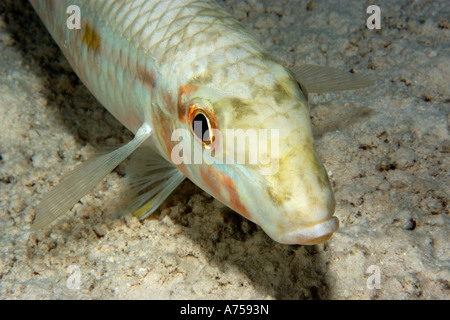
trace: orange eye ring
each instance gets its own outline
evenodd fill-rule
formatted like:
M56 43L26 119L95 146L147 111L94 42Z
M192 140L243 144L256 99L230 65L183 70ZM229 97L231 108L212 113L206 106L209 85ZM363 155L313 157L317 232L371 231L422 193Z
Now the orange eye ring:
M192 131L195 138L201 144L203 148L207 149L211 149L211 144L215 141L214 130L217 128L215 118L210 111L203 108L198 104L192 104L189 108L188 120ZM197 126L200 124L200 127Z

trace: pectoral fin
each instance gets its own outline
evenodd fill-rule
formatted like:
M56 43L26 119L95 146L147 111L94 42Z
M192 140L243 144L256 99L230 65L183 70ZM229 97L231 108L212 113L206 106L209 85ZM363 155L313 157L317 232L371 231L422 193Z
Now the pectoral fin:
M141 147L133 155L126 171L126 177L129 188L124 197L126 203L123 205L125 214L129 213L142 219L154 212L185 178L185 177L177 168L154 151L148 147Z
M34 221L31 230L37 230L47 225L73 207L79 200L99 183L107 175L117 166L130 155L150 136L152 131L149 125L148 126L145 122L137 132L133 140L119 148L109 153L95 157L86 161L64 176L61 182L44 196L37 208L37 213Z

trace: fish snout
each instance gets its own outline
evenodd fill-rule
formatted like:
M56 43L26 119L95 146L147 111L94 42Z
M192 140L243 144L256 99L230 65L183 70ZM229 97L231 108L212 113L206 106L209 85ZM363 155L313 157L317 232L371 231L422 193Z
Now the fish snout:
M332 235L339 227L339 221L337 217L333 216L327 220L322 222L317 223L311 226L303 228L283 234L279 235L279 242L285 244L295 244L312 245L321 243L327 241Z

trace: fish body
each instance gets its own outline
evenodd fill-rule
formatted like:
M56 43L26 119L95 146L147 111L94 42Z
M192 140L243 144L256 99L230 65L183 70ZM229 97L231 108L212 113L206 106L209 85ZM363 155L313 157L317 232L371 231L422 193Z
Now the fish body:
M66 211L120 162L139 148L148 147L152 151L133 162L131 176L135 178L132 210L136 215L143 217L153 212L185 177L189 179L220 201L263 228L268 235L276 241L289 244L313 244L327 240L338 227L338 220L334 217L335 203L326 172L314 148L306 89L327 86L326 80L319 84L307 79L309 74L317 75L317 69L303 69L306 85L300 86L293 73L274 61L253 36L221 6L213 1L175 0L138 0L130 1L108 0L29 0L35 9L81 80L107 110L136 135L128 147L91 161L77 169L78 176L71 173L54 192L49 192L38 209L35 225L41 227ZM236 144L235 138L224 133L233 130L241 134L240 139L251 139L255 132L259 149L253 148L251 144ZM67 21L75 11L67 10L72 5L80 9L80 29L69 29ZM255 152L260 160L238 162L236 159L250 159ZM196 131L195 124L200 122L208 131ZM354 82L342 89L356 88ZM93 180L88 173L97 174Z

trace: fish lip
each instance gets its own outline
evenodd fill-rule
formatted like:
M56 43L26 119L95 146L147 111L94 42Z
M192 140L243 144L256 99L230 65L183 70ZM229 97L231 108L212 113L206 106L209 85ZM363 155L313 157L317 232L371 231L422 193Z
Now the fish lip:
M295 231L284 234L280 236L280 242L284 244L293 244L312 245L324 242L328 240L332 235L339 227L339 221L337 217L332 217L325 221L321 222L309 227L300 229Z

